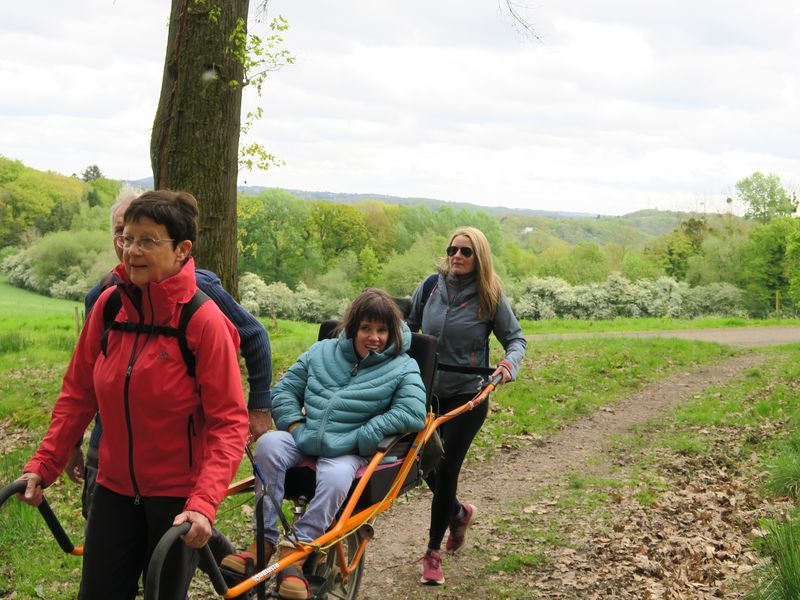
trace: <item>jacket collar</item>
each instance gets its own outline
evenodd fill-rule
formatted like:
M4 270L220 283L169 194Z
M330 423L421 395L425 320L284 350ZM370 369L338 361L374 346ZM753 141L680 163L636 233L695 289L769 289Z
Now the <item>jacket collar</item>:
M178 273L161 281L148 283L144 288L140 288L132 283L122 263L115 267L114 272L121 282L117 285L122 289L123 304L131 320L138 320L146 324L165 325L170 325L177 305L187 303L194 295L197 289L194 264L194 260L191 256Z

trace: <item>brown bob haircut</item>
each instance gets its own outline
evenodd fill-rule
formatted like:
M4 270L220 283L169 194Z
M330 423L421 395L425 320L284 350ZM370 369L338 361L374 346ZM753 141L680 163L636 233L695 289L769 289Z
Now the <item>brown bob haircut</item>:
M168 232L174 249L181 242L185 240L191 241L193 245L196 241L198 228L197 222L198 214L197 200L188 192L177 192L166 190L156 190L144 193L132 201L126 210L123 219L125 223L136 222L144 218L148 218L160 225L164 225Z
M346 337L354 340L362 321L366 320L385 324L389 332L387 347L393 345L393 355L398 356L403 353L403 344L402 315L395 301L384 290L376 288L366 288L354 299L347 309L342 322L337 331L344 331Z

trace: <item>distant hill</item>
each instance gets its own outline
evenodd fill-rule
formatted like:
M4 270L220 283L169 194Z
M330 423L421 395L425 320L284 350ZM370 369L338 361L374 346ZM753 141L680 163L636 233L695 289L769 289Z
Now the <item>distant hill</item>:
M479 210L491 215L499 217L513 214L531 216L538 216L556 218L588 218L595 217L595 213L583 213L563 211L553 211L486 206L463 202L454 202L428 198L412 197L402 197L380 194L346 193L310 191L280 188L285 191L299 197L311 200L322 200L337 203L356 203L369 200L377 200L387 204L408 205L425 205L435 209L444 204L455 209ZM277 188L271 188L256 186L239 186L239 192L245 194L255 194Z
M310 200L322 200L327 202L353 204L369 200L377 200L387 204L408 205L425 205L435 209L444 204L455 209L479 210L491 215L499 217L510 215L520 215L559 218L593 218L599 215L592 213L584 213L564 211L553 211L484 206L463 202L452 202L430 198L402 197L380 194L348 193L320 191L310 191L293 189L258 186L238 186L238 193L249 195L256 195L262 192L279 189L298 197ZM126 182L133 186L151 190L154 180L150 177Z
M370 200L377 200L387 204L408 205L424 205L434 209L444 205L454 208L485 212L495 217L521 239L530 234L541 237L559 239L571 244L590 241L600 245L610 242L618 242L633 246L640 246L652 238L676 229L682 220L697 214L649 209L618 216L562 211L554 211L484 206L463 202L451 202L428 198L412 198L378 194L326 192L256 186L238 186L240 194L253 195L278 188L302 199L352 204ZM152 177L126 182L134 186L148 189L152 188Z

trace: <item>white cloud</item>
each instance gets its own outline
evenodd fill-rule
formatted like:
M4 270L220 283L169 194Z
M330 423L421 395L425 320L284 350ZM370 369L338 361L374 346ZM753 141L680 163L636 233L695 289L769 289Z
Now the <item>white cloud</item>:
M497 0L408 0L402 3L367 0L344 2L271 0L271 11L290 19L285 45L298 56L298 63L270 76L261 99L248 98L247 107L262 103L266 114L252 134L288 164L267 173L242 174L248 183L306 189L420 196L479 203L617 214L642 208L687 209L722 207L737 180L757 170L778 173L787 185L800 181L800 78L795 62L800 50L800 11L788 0L753 5L743 0L657 3L626 0L604 2L540 0L526 12L544 43L519 36ZM0 95L0 152L36 167L70 173L96 162L111 177L138 178L149 174L149 135L160 89L169 5L158 0L88 0L42 9L24 2L6 6L0 28L0 79L8 93Z

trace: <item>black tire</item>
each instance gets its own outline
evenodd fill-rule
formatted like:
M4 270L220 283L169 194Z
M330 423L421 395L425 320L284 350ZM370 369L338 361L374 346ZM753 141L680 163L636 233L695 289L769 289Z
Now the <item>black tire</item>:
M332 546L324 560L314 564L307 575L311 575L310 582L318 583L315 590L315 599L356 600L363 573L365 554L363 554L357 566L344 583L341 578L336 549ZM351 535L342 541L348 562L352 560L358 550L359 540L358 535Z

